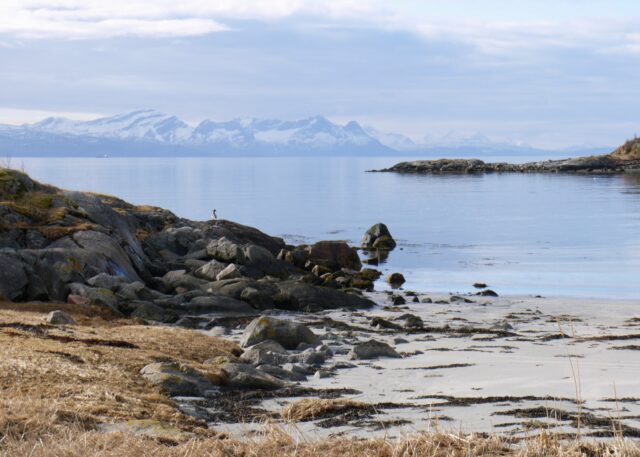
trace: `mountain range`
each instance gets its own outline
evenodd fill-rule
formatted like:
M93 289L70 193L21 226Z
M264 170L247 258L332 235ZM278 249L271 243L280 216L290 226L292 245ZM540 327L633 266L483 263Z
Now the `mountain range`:
M403 135L382 132L370 127L363 127L354 120L342 126L320 116L291 121L249 118L236 119L224 122L205 120L193 127L176 117L153 110L139 110L128 113L86 121L80 121L57 117L50 117L36 123L19 125L0 125L0 156L138 156L173 155L196 156L245 155L267 156L280 155L404 155L427 154L457 155L462 154L533 154L549 152L517 144L492 141L483 135L457 136L449 135L438 138L426 138L419 143Z

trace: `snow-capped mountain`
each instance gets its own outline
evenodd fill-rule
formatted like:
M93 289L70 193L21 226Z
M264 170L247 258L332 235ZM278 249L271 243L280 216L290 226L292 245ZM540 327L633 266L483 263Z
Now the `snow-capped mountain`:
M341 126L321 116L291 121L268 119L243 118L222 122L204 120L194 127L176 117L153 110L139 110L128 113L86 121L81 121L58 117L50 117L34 124L12 125L0 125L0 156L40 155L45 156L62 155L89 156L106 154L112 156L143 155L207 156L226 155L378 155L471 156L513 154L536 154L543 152L521 144L493 139L478 133L465 134L453 133L438 136L428 135L417 141L400 134L382 132L372 127L361 127L355 120Z
M140 110L125 114L85 121L78 121L65 118L48 118L36 123L19 126L0 126L0 152L15 155L38 154L107 154L111 155L140 154L144 155L177 153L182 154L209 155L239 153L260 155L275 154L303 154L312 152L330 154L352 154L357 155L390 153L394 151L366 133L357 122L352 121L345 125L338 125L321 116L317 116L295 121L287 121L249 118L220 122L205 120L193 128L178 118L152 110Z

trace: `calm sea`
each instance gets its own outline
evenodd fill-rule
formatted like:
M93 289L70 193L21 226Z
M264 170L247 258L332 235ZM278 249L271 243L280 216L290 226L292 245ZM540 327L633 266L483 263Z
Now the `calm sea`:
M324 239L344 239L356 244L366 229L375 222L385 222L400 244L380 270L402 272L408 280L405 288L426 291L468 292L475 281L485 282L500 293L640 298L640 176L620 176L606 177L503 174L468 176L417 176L364 172L368 169L390 166L402 158L255 158L36 158L14 159L12 166L21 166L36 179L65 188L112 194L134 203L163 206L186 218L207 219L215 207L219 217L257 227L296 244Z

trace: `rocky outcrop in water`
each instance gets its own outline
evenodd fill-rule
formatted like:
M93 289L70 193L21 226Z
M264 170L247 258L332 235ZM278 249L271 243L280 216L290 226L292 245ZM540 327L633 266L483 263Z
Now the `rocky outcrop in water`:
M183 317L203 314L254 315L260 310L275 308L308 311L338 308L366 308L373 304L359 292L372 286L360 276L361 263L356 250L343 242L323 241L311 246L291 246L254 228L223 220L200 222L183 219L164 209L147 206L135 206L110 196L66 191L38 183L22 172L0 168L0 298L12 301L45 300L97 306L110 309L113 313L155 321L173 322Z
M487 163L477 159L454 159L420 160L408 162L401 162L387 169L371 171L422 174L464 174L501 172L522 173L571 173L594 174L608 174L640 172L640 138L629 141L613 152L607 155L532 162L521 164L499 163Z

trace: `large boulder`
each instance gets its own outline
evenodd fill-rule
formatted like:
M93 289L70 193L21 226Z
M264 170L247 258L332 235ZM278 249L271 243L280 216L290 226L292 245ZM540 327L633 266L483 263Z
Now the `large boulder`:
M354 270L360 270L362 265L356 249L352 248L345 241L320 241L309 247L309 260L314 264L320 265L335 270L342 268Z
M255 345L266 340L273 340L281 344L284 348L295 349L301 343L306 343L316 345L321 343L320 338L316 335L305 325L288 320L275 318L266 316L262 316L253 320L245 329L240 342L241 347L247 347Z
M214 281L217 279L217 275L226 268L228 264L214 259L200 267L195 270L194 275L196 277L210 281Z
M205 280L199 279L187 273L183 268L182 270L172 270L165 274L162 278L167 290L174 290L181 288L188 291L200 289L200 288L208 283Z
M13 253L6 253L0 252L0 298L12 301L23 297L24 291L28 283L28 277L24 267L18 256Z
M374 306L374 302L362 296L326 287L317 286L303 282L291 281L282 281L275 284L279 289L279 293L274 296L274 304L275 308L304 311L318 311L328 309L337 309L341 308L356 309L362 309Z
M68 285L69 295L77 296L86 298L88 303L92 305L100 306L109 308L115 312L120 313L119 306L120 302L117 296L111 291L107 289L91 287L81 283L72 283Z
M285 275L286 270L270 251L257 245L250 245L244 248L244 265L250 268L260 271L265 275L269 275L279 277Z
M87 284L93 287L97 287L111 290L115 292L124 280L119 276L112 275L105 273L101 273L97 275L92 277L87 280Z
M285 245L284 241L280 238L270 236L255 228L236 223L231 221L221 219L209 222L205 232L205 236L212 239L224 237L240 244L254 244L263 247L270 251L273 255L277 255Z
M366 249L371 249L390 250L396 247L396 243L385 224L381 223L377 223L368 229L362 238L361 242L361 246Z
M222 237L209 243L207 247L207 253L215 259L221 262L243 264L245 260L243 246L230 240L225 237Z
M272 365L280 365L289 361L287 351L277 342L273 340L265 340L248 348L240 357L242 361L257 366L265 364Z
M227 296L217 295L208 295L193 298L189 303L183 305L183 310L191 314L234 313L232 314L255 315L256 313L255 309L247 303Z

